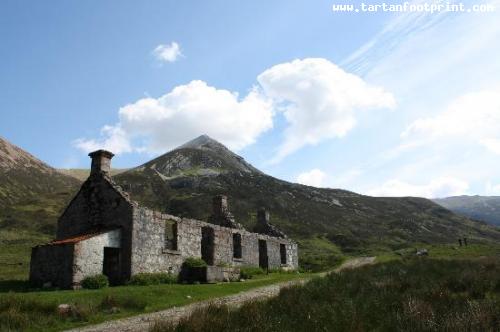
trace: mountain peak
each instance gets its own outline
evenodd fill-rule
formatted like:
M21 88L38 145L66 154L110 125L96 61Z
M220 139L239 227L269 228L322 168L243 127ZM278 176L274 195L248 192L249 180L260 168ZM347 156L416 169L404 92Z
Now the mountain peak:
M228 150L226 146L205 134L202 135L178 147L177 149L183 149L187 148L196 149L204 149L213 150L215 151L223 149L224 150Z
M202 135L178 147L167 153L152 160L137 168L139 170L150 169L160 175L165 179L188 175L214 176L223 173L233 172L254 173L261 174L263 173L248 163L240 156L234 153L221 143L212 138L207 135Z

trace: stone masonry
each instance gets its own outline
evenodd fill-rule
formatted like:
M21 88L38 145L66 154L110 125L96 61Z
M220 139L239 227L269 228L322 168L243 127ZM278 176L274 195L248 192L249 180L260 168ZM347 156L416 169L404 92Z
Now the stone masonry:
M54 286L62 288L78 288L85 277L98 274L106 274L112 284L121 284L137 273L165 272L178 274L185 259L189 257L203 258L210 266L260 266L264 268L273 268L296 269L298 265L298 249L296 244L269 222L269 214L265 211L258 211L258 222L253 232L249 232L236 222L228 207L227 197L221 195L214 197L212 214L208 222L185 218L181 218L149 209L131 200L128 194L115 184L109 175L110 163L113 154L107 151L99 150L88 155L92 158L91 174L58 220L56 239L50 243L32 248L30 280L36 286ZM214 277L222 274L213 269L208 269Z

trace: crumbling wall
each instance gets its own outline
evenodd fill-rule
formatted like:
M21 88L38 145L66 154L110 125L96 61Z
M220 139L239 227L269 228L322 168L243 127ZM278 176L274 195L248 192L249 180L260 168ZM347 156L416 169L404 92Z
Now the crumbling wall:
M83 279L86 277L103 273L104 251L104 247L120 248L121 244L121 232L119 228L90 238L79 242L74 245L73 281L72 282L74 287L78 287Z
M179 251L175 250L167 249L165 243L165 221L168 219L178 222L179 218L167 215L142 207L138 207L134 209L132 241L132 247L131 270L132 275L139 273L167 272L177 274L184 260ZM177 246L182 246L181 242L185 237L178 237ZM184 233L182 227L178 226L178 233Z
M39 246L32 248L30 268L30 283L37 287L47 286L52 287L67 288L71 288L73 277L73 252L74 248L73 244L63 244L61 245L49 245Z
M287 249L287 267L293 269L298 268L297 251L297 247L295 243L285 238L277 238L262 234L252 233L242 229L228 228L197 220L185 218L181 218L140 207L136 207L134 211L132 258L132 274L148 272L164 272L179 273L184 260L189 257L201 258L202 227L208 227L213 229L214 238L213 249L214 265L247 266L259 266L259 254L258 243L259 239L267 242L269 268L277 268L284 267L281 263L280 244L285 244ZM165 226L168 219L177 222L177 250L170 250L165 247ZM242 258L233 258L233 233L239 233L241 236Z

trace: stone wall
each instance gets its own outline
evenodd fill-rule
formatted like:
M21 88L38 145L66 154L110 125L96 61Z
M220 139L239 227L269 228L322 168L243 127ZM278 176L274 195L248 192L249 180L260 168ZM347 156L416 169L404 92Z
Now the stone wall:
M167 216L158 212L142 207L136 207L134 210L132 241L131 271L132 275L140 273L168 272L177 274L183 262L183 259L178 251L167 249L165 247L165 222ZM182 234L183 230L178 228L178 233Z
M134 218L132 240L132 274L147 272L165 272L178 273L185 259L189 257L201 258L202 227L208 227L214 230L213 249L214 265L247 266L259 266L259 250L258 243L260 239L266 241L269 268L281 268L298 269L297 244L287 238L277 238L262 234L252 233L245 230L224 227L201 221L164 214L141 207L135 207L134 212ZM165 226L167 220L177 222L177 250L171 250L165 247ZM233 233L241 234L242 258L233 258ZM281 264L280 244L286 245L287 260L286 264Z
M120 248L121 244L121 229L117 229L90 238L79 242L74 245L73 276L72 283L74 287L78 287L83 279L86 277L103 273L104 251L104 247L116 248Z
M63 245L50 245L40 246L32 248L30 270L30 282L37 287L47 286L52 287L71 288L73 277L73 260L74 244L65 244Z

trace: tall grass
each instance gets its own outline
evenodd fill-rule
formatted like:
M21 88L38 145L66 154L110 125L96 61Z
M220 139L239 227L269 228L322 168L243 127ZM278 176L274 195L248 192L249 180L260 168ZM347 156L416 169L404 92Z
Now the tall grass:
M500 259L487 259L476 261L450 261L422 259L413 259L409 261L395 261L329 275L324 278L318 278L303 286L294 287L283 290L278 297L264 302L249 303L236 310L231 310L226 307L210 307L196 312L188 318L181 321L177 326L160 322L150 329L155 332L184 331L383 331L500 331Z

